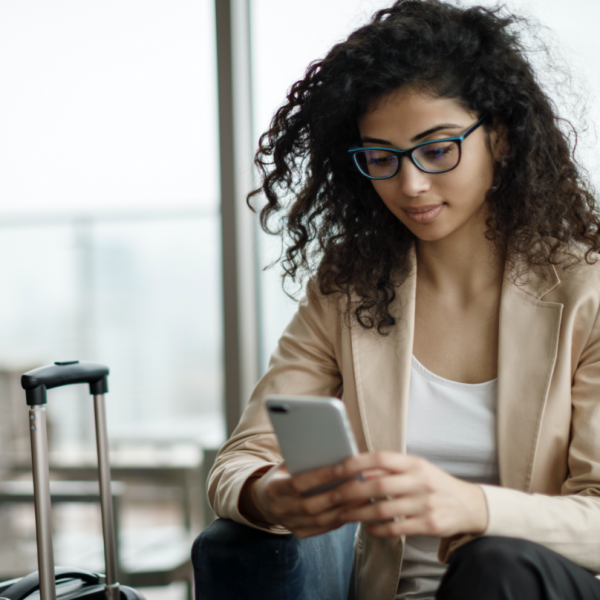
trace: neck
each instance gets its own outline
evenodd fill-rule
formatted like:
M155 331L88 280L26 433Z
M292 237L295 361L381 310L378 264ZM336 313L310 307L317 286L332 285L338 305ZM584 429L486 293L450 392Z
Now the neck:
M505 260L493 243L486 239L483 231L475 235L455 235L433 242L417 241L417 278L420 283L437 292L457 295L466 300L477 295L492 285L501 286Z

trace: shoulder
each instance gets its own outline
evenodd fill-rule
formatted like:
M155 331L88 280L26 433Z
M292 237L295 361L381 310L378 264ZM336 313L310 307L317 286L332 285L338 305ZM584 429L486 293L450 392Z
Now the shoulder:
M322 293L315 278L307 282L304 296L300 299L296 313L284 333L284 337L290 335L295 338L301 338L308 335L317 336L323 339L331 338L343 326L343 318L346 301L342 294L326 294Z
M299 302L299 306L304 306L322 314L329 313L337 314L344 310L347 305L348 301L347 295L341 292L337 293L325 293L322 291L317 278L313 277L307 282L304 295Z
M557 278L557 283L550 292L540 299L544 302L560 303L563 307L563 321L565 326L572 327L578 330L590 332L599 323L600 307L600 255L592 254L586 256L584 252L580 251L576 262L567 263L551 266Z
M508 273L504 276L522 292L526 294L535 302L562 304L566 312L575 311L585 307L585 312L596 315L600 310L600 255L595 253L586 253L585 249L575 246L570 246L557 256L557 264L546 263L542 266L529 266L523 259L518 259L513 263L507 263Z
M591 253L587 256L581 249L575 249L572 255L573 258L553 267L559 280L559 284L556 289L556 293L564 297L564 301L570 299L575 300L580 297L585 296L597 297L600 302L600 255L595 253Z

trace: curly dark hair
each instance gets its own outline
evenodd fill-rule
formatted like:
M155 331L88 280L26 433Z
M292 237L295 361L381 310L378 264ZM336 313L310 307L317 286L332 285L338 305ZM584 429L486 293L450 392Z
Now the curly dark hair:
M506 126L510 150L495 166L493 183L487 194L488 212L486 236L510 259L533 269L550 264L571 264L586 259L600 248L600 221L591 186L576 163L569 136L560 129L561 120L527 60L519 29L528 22L500 8L473 7L465 9L437 0L398 0L392 7L377 12L369 23L332 48L325 58L311 63L303 79L292 84L285 103L276 113L267 132L262 135L255 159L263 184L248 195L248 203L262 191L267 202L259 214L264 231L284 235L287 247L281 259L285 278L300 282L311 275L323 295L343 293L359 325L386 333L396 322L389 309L397 286L408 276L413 235L385 206L368 180L357 172L347 151L360 140L357 121L373 102L404 86L441 98L454 98L469 112L491 115ZM270 228L270 219L276 214L282 215L279 228ZM351 290L360 300L350 303Z

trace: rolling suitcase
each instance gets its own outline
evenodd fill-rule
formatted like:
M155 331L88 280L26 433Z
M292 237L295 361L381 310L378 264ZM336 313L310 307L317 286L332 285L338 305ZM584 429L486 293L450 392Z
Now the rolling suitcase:
M118 584L116 544L112 499L104 398L104 394L108 392L107 378L109 371L106 366L90 362L69 361L59 362L30 371L22 376L22 386L26 391L26 398L29 409L29 421L31 441L38 562L38 570L22 578L0 584L0 599L23 600L39 591L42 600L80 600L145 600L137 590ZM81 383L88 383L94 406L101 510L106 574L102 575L85 570L67 567L54 567L52 536L50 491L45 408L47 389Z

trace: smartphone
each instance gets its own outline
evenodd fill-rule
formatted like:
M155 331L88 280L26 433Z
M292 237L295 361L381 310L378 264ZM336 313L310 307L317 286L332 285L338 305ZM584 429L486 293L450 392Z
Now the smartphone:
M322 397L271 395L266 398L266 407L279 442L280 448L289 472L295 474L338 463L359 453L357 447L344 404L340 399ZM303 496L314 495L333 488L354 477L344 477L304 492Z

